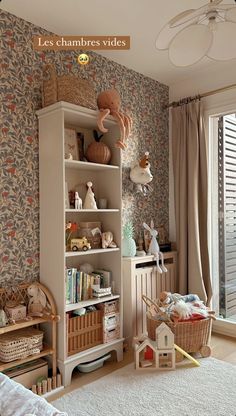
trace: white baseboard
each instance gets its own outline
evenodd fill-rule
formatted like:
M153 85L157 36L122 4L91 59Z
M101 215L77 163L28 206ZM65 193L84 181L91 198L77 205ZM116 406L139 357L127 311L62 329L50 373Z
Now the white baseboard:
M236 322L231 322L224 319L218 318L213 322L213 326L212 329L213 333L220 334L231 337L236 337Z
M64 386L60 386L62 387L58 387L54 389L49 392L46 393L46 394L39 396L44 398L46 399L51 396L57 393L58 393L64 389Z

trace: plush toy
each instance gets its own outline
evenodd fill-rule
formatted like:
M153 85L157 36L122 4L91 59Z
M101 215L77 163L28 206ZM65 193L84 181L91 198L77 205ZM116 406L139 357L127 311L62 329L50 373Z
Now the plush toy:
M6 314L4 310L2 309L0 309L0 328L3 327L5 327L8 323L8 319Z
M117 246L115 242L113 240L113 236L112 232L108 231L103 233L102 234L102 247L103 249L108 248L116 248Z
M158 272L160 273L164 272L165 274L167 271L166 267L164 265L164 259L163 254L160 250L159 245L156 238L158 234L157 230L154 229L154 225L152 220L151 222L151 227L150 227L145 223L143 223L144 228L148 230L149 231L152 238L149 246L148 253L154 255L155 259L156 259L157 269ZM159 258L161 258L161 267L159 264Z
M142 192L144 195L152 191L151 185L147 185L152 181L153 177L150 170L149 153L150 152L145 152L145 156L139 161L134 164L130 171L130 178L132 182L136 184L136 188L138 192Z
M132 125L132 119L127 114L123 114L120 110L121 101L117 90L113 89L109 89L104 91L100 93L97 99L98 108L100 110L98 118L98 127L101 132L106 133L108 130L104 127L103 122L109 114L113 116L119 124L121 135L120 139L116 142L116 146L124 150L126 146L125 141L129 137Z
M97 205L95 200L94 195L92 188L92 182L87 182L87 186L88 188L87 193L85 198L84 203L83 209L97 209Z
M83 263L85 264L81 264L79 267L79 270L85 272L83 273L92 274L94 270L94 268L91 264L87 263Z
M179 302L174 303L171 307L170 313L171 315L171 319L175 322L177 322L181 320L185 320L190 318L192 314L192 312L191 303L187 303L182 300L177 301Z
M45 293L36 285L38 284L33 284L28 287L27 291L29 296L28 313L33 316L42 316L50 307L47 302L47 299Z
M173 302L179 302L177 301L182 300L185 302L189 302L200 301L198 295L194 294L182 295L178 293L172 293L164 291L160 293L160 301L164 304L169 304Z

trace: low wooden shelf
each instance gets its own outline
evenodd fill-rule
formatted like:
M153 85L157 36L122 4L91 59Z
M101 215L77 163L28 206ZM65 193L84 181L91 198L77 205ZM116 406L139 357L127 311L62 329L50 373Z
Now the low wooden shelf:
M39 353L31 355L25 358L16 360L6 363L4 363L0 361L0 371L2 371L6 370L10 368L13 368L18 366L45 356L50 355L56 354L56 350L47 346L44 346L43 350Z
M0 336L6 333L41 324L48 323L51 325L52 331L52 336L50 346L44 344L43 350L38 353L19 359L5 363L0 361L0 372L23 364L48 355L52 355L52 375L56 377L57 371L57 363L56 358L57 347L56 343L57 333L57 322L59 321L59 317L57 314L57 309L51 292L43 285L38 282L34 282L30 283L23 283L18 286L13 288L13 290L2 288L0 288L0 304L1 308L4 308L7 301L14 301L17 303L23 302L28 305L29 298L27 290L32 283L40 288L46 296L48 304L50 305L50 314L39 317L34 317L18 321L14 324L10 324L4 327L0 328Z
M1 328L0 329L0 335L9 332L28 327L35 325L52 321L53 320L49 317L38 317L40 318L35 318L22 320L18 321L14 324L10 324L5 327Z

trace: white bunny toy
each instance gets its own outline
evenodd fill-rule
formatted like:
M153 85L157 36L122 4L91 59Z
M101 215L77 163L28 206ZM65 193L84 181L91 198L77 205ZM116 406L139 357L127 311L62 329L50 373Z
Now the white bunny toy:
M154 255L157 265L157 271L160 273L164 272L165 274L167 271L167 270L164 264L164 259L163 254L160 250L159 245L156 238L158 234L157 230L154 229L154 224L152 220L150 228L146 223L143 223L144 228L150 232L152 238L149 246L148 253ZM159 264L159 260L161 257L161 267Z
M41 316L45 313L46 313L49 308L50 310L50 306L47 302L47 299L45 294L37 284L31 284L28 288L27 290L29 297L28 311L31 316Z

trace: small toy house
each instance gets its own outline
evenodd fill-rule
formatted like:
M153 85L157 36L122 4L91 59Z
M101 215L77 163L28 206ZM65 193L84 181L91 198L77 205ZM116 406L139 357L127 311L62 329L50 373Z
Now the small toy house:
M175 356L174 339L174 335L168 326L163 322L156 330L156 339L157 340L153 341L147 337L136 338L134 339L135 355L135 363L136 369L140 369L145 368L166 370L171 369L175 369Z
M146 338L143 342L139 343L137 341L136 346L135 363L136 369L140 368L148 367L155 368L156 364L155 355L156 347L156 343L148 338Z
M174 369L175 367L175 356L174 339L174 335L169 327L164 323L162 323L156 330L156 368L161 369Z

